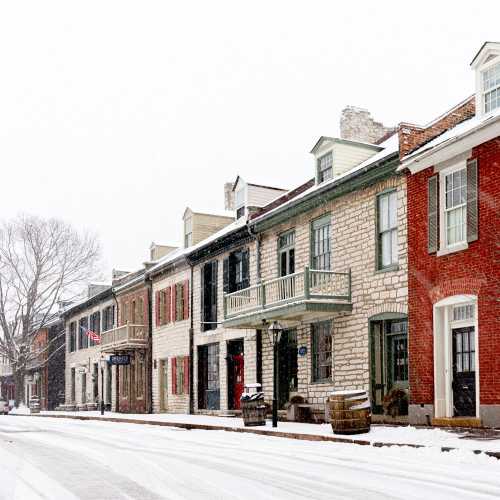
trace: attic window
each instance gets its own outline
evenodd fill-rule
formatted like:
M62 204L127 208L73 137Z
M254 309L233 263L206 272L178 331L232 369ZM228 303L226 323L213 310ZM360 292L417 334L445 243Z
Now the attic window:
M245 197L246 193L245 191L245 187L242 187L236 191L235 196L235 202L236 214L237 218L239 218L245 215Z
M191 216L185 219L184 245L186 249L187 248L190 247L193 243L193 231L192 218Z
M484 110L485 113L492 111L500 106L500 63L499 63L482 72L483 88Z
M321 183L332 178L333 174L333 153L329 152L323 156L318 159L318 183Z

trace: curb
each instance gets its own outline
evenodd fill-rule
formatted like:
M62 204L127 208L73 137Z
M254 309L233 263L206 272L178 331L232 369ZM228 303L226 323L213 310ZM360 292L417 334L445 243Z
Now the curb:
M308 441L317 441L359 445L364 446L372 446L376 448L391 447L396 447L425 448L430 446L417 444L399 443L371 442L366 440L360 440L323 435L319 435L266 430L248 427L235 427L204 424L172 422L108 417L81 416L71 415L49 415L34 414L30 415L11 415L14 416L25 416L43 418L68 419L87 421L97 421L143 425L178 428L186 430L210 430L253 434L260 435ZM469 450L476 455L483 454L500 460L500 452L487 451L481 450ZM461 449L454 447L440 447L440 452L448 452Z

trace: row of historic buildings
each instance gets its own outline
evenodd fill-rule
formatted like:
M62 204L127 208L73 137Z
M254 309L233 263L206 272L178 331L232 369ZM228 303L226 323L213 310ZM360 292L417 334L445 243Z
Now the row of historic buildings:
M349 107L342 113L340 137L321 136L311 150L313 161L302 185L291 190L251 184L239 177L225 189L225 213L218 215L186 209L183 219L183 245L179 248L152 244L148 261L135 272L114 271L112 285L90 285L88 298L66 309L63 316L66 333L65 385L66 408L89 409L102 399L110 409L121 412L229 413L238 411L244 383L261 383L267 400L273 399L272 348L266 333L271 323L277 320L284 330L279 346L278 396L281 409L300 398L315 419L324 419L325 399L332 390L362 388L370 391L374 415L386 413L421 424L459 421L463 425L500 426L500 320L499 191L500 133L500 43L485 43L471 64L476 76L476 93L424 127L403 123L391 129L373 120L367 111ZM98 344L85 334L88 328L102 337ZM117 359L129 364L109 364L110 355Z

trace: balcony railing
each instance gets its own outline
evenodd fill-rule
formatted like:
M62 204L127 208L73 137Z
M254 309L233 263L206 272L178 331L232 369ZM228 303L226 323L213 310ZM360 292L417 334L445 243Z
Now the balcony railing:
M103 332L101 336L101 350L105 351L109 351L132 348L142 348L147 346L148 342L148 334L147 327L143 325L126 324L122 326Z
M260 283L245 289L224 296L224 318L228 319L254 312L296 302L307 301L332 301L351 302L351 272L340 272L321 270L313 270L306 267L303 271Z

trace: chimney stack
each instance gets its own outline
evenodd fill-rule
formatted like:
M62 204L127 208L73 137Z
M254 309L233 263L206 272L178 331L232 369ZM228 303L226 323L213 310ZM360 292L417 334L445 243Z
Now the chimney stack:
M234 192L232 191L233 185L234 184L230 182L224 184L224 194L225 210L229 211L233 211L234 209L235 204L234 199Z
M353 106L348 106L341 112L340 125L340 135L342 139L350 140L374 144L376 144L387 137L390 133L395 132L396 128L392 127L385 127L382 123L375 121L368 110Z

